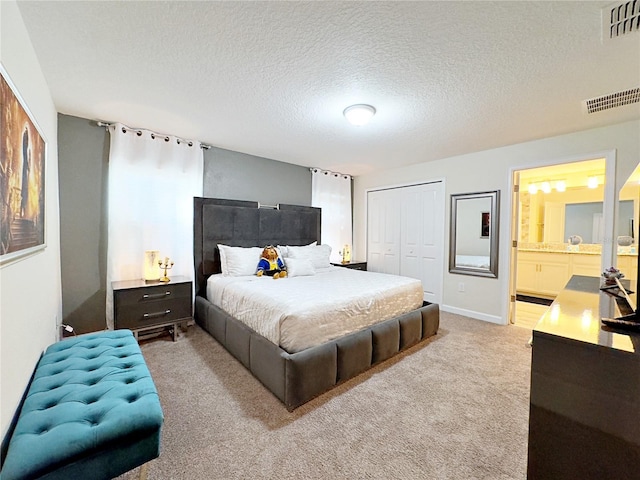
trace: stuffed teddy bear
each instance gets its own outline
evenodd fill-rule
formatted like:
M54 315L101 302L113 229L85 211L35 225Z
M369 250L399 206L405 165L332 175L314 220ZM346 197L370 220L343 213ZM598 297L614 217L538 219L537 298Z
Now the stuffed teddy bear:
M276 248L271 245L269 245L264 248L259 262L257 268L256 275L260 276L264 275L271 276L275 279L287 277L286 267L280 257Z

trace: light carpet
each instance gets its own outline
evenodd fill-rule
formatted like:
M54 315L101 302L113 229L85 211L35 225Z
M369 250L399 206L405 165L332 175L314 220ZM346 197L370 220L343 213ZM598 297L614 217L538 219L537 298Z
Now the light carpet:
M165 417L161 456L149 464L149 479L454 479L526 479L526 471L531 349L526 346L532 331L520 327L496 325L441 311L440 330L436 336L322 395L291 413L213 338L197 326L193 326L175 342L159 339L143 343L142 350L158 390ZM137 469L119 478L128 480L137 477Z

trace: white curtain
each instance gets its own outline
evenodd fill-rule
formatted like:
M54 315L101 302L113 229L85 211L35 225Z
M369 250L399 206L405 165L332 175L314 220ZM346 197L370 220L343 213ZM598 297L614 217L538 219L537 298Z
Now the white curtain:
M312 206L322 208L321 235L322 243L332 246L331 261L339 262L341 258L340 252L347 243L351 248L352 240L352 212L351 189L351 176L319 169L312 169Z
M149 131L129 128L120 124L109 126L111 140L110 145L108 184L107 306L106 311L108 328L113 328L113 295L111 281L143 279L144 252L148 250L158 250L162 259L168 257L175 263L168 273L169 277L180 275L193 279L193 196L203 196L203 153L199 143L187 141L175 137L155 134Z

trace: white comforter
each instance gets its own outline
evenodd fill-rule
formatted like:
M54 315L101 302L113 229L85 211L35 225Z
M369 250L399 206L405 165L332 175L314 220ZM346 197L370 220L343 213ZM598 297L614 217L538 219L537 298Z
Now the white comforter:
M235 277L216 275L209 277L207 287L207 297L211 302L288 352L292 353L317 345L420 307L423 300L423 290L420 280L400 276L354 270L341 267L332 267L316 271L316 275L292 277L274 280L270 277L245 276Z

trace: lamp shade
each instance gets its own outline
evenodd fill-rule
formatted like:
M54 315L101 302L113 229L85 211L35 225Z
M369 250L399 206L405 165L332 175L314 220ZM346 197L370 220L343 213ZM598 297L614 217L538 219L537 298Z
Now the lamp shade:
M160 254L159 250L150 250L146 251L145 250L143 272L144 270L144 281L157 281L160 277L160 271L158 263Z
M353 125L357 126L361 126L367 124L377 111L373 106L364 104L356 104L358 105L353 105L346 108L343 113L346 119Z

